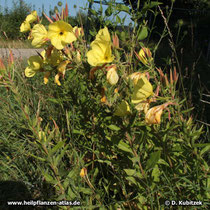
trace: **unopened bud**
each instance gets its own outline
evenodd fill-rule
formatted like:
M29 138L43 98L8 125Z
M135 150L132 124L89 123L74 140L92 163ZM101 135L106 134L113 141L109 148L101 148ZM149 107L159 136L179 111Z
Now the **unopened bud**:
M83 179L87 174L87 169L86 168L82 168L80 172L80 175Z
M116 71L116 66L113 67L108 70L108 71L106 76L108 81L111 85L114 85L118 82L119 78L119 77Z
M145 65L147 65L150 61L151 59L152 61L152 55L151 51L147 48L142 48L139 52L139 60Z

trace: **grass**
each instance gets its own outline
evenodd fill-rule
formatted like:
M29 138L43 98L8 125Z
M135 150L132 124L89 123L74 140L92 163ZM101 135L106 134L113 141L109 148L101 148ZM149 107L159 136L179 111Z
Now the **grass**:
M0 39L0 48L6 48L21 49L27 49L32 48L32 47L29 41L27 40L10 40Z

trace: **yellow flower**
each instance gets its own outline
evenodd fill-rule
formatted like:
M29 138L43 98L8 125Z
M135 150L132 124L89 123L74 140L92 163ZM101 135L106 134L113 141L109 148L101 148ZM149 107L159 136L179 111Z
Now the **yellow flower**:
M151 124L160 124L162 112L163 112L163 107L161 104L160 106L156 106L148 110L145 116L146 123Z
M169 105L174 104L171 102L166 102L168 103L164 103L164 104L153 107L147 111L146 115L145 116L145 120L147 124L160 124L161 120L161 116L164 109Z
M132 80L134 85L136 85L140 78L141 79L144 75L145 77L145 73L135 72L128 76L129 77L127 78Z
M116 71L116 66L113 67L108 70L108 71L106 76L108 81L111 85L114 85L118 82L119 78L119 77Z
M25 70L25 76L28 77L33 77L37 72L41 70L43 63L43 61L41 57L39 56L31 56L28 60L28 65L29 65Z
M152 59L152 55L150 50L147 48L142 48L139 52L139 58L141 62L145 65L147 65L149 61L149 59Z
M37 11L32 11L31 14L28 15L25 20L30 23L32 23L37 20Z
M145 76L142 76L134 86L134 91L131 97L131 102L135 104L147 99L147 98L153 94L153 88L151 84L147 79Z
M107 27L103 28L105 29L100 29L97 35L96 36L95 42L96 41L104 41L111 42L111 39L110 34Z
M25 21L21 24L20 28L20 32L24 33L30 30L31 29L30 24L29 22Z
M91 44L91 50L87 52L88 63L92 66L99 66L103 64L112 62L114 58L113 54L112 56L111 44L111 40L109 32L106 26L104 29L99 30L98 35L97 33L96 38Z
M32 30L31 35L33 39L32 42L32 46L37 47L37 48L42 47L42 46L47 40L47 31L44 26L45 25L40 24L36 24L36 26L35 24Z
M66 44L67 44L71 43L76 40L76 36L74 34L73 29L71 25L61 20L50 24L49 27L48 34L48 38L50 39L53 46L60 50L64 48Z
M111 46L111 42L103 41L94 41L91 45L92 49L91 50L87 52L88 63L92 66L99 66L103 64L112 62L114 60L114 56L112 55Z
M123 117L127 115L131 114L129 104L125 101L123 100L118 106L116 109L116 112L115 110L114 115L118 116Z

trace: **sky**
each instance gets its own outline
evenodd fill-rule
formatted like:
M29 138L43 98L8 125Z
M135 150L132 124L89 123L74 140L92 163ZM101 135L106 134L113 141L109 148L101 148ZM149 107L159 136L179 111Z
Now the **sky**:
M68 3L69 11L69 15L73 16L74 17L81 7L88 7L88 0L24 0L25 4L26 3L32 7L33 10L34 6L36 11L40 12L42 11L42 7L44 7L44 10L46 14L48 14L50 9L52 9L56 6L59 1L63 3L63 5L64 7L66 2ZM17 0L0 0L1 10L6 7L11 8L12 8L13 4L14 1L17 2L19 1ZM129 17L127 17L125 23L126 25L130 23L131 22ZM99 8L100 5L96 3L95 2L93 6L95 9ZM120 15L121 18L125 16L125 13L121 12ZM122 0L118 0L117 2L122 2ZM102 6L104 7L105 10L106 8L106 6ZM73 6L76 5L76 8Z

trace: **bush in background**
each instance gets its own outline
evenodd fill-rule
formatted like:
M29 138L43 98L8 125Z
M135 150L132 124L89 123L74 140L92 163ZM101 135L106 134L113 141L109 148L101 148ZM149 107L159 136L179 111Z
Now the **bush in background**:
M4 31L9 39L16 39L22 37L24 37L24 35L19 32L20 26L21 24L24 20L26 16L30 11L30 7L22 0L18 0L20 1L14 1L13 3L13 7L10 9L6 8L3 14L0 15L0 32L1 32L0 36L5 38L5 36L3 34Z

